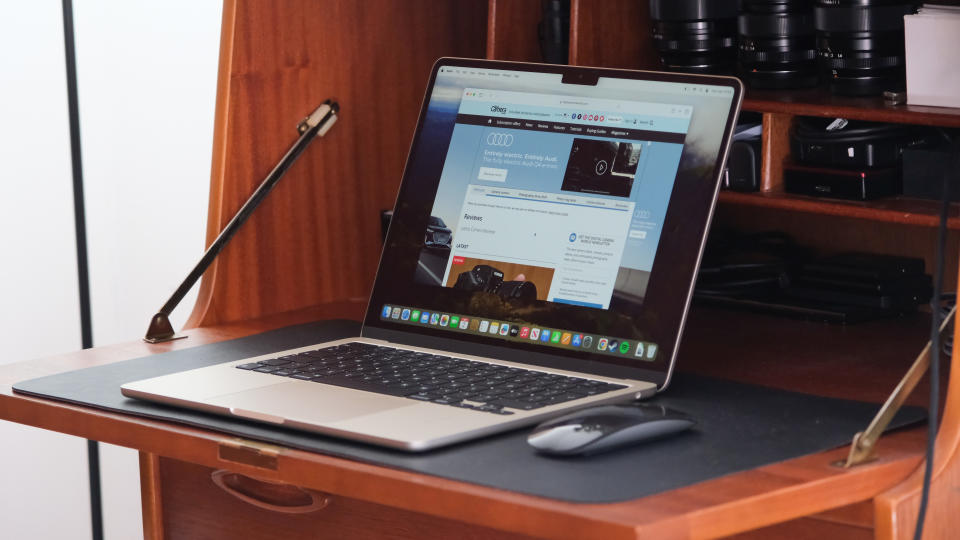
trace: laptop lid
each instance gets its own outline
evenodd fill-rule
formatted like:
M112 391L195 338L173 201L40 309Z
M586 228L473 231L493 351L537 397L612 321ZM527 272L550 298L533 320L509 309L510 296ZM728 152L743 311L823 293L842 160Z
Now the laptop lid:
M364 323L363 336L390 341L602 375L650 381L663 388L669 380L742 95L742 84L734 78L447 58L441 58L432 69Z

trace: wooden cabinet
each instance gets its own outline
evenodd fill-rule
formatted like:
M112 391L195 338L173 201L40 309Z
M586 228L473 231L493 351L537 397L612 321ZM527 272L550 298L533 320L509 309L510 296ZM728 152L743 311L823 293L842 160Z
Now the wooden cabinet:
M328 540L353 539L416 540L430 538L521 540L528 537L361 500L302 488L289 484L260 480L223 469L216 469L167 458L158 458L156 464L159 483L163 488L160 493L162 537L168 540L221 539L241 539Z
M327 97L338 97L344 112L334 134L303 156L205 276L189 326L203 326L305 308L319 303L367 296L380 252L378 212L393 205L430 64L439 56L485 57L502 60L539 61L538 27L541 0L365 0L291 1L268 3L227 0L224 11L207 238L212 240L294 137L296 121ZM778 228L795 235L800 242L829 250L858 249L924 257L932 264L937 202L896 198L864 203L802 197L783 193L782 164L789 153L787 132L795 115L829 116L960 128L960 109L885 104L881 98L849 98L834 96L822 89L782 92L748 90L743 110L762 113L764 128L761 193L721 193L717 224L743 229ZM647 2L640 0L571 0L570 59L572 64L655 70L659 64L650 38ZM949 275L955 275L958 251L951 246ZM951 232L960 229L956 207L950 217Z
M785 230L803 243L830 251L857 250L923 257L932 269L935 233L927 228L937 226L938 202L899 197L869 202L854 202L790 195L783 191L783 161L789 157L788 132L795 116L821 116L955 128L960 126L960 109L906 105L888 105L881 97L855 98L831 95L828 89L822 87L808 90L772 91L747 90L742 110L762 113L764 131L762 150L762 184L760 193L721 192L716 224L744 230ZM569 63L577 65L637 69L660 69L650 33L651 24L647 0L571 0ZM540 16L538 0L490 0L490 20L487 37L487 58L505 60L540 61L535 29ZM951 236L948 276L956 276L958 254L956 230L960 230L960 213L954 204L949 221Z
M224 8L207 239L212 240L293 139L297 122L327 97L338 98L343 114L331 135L305 153L204 276L185 341L154 345L139 343L90 350L0 370L0 418L140 449L145 531L149 538L415 538L709 538L742 533L741 538L908 538L918 508L925 429L909 429L883 437L877 461L847 471L831 465L846 454L842 447L636 500L609 504L570 504L284 448L274 448L275 464L266 468L222 458L226 435L12 394L9 385L18 380L213 342L319 318L360 318L381 251L379 210L392 208L430 66L439 55L534 61L540 57L536 34L541 0L226 0ZM886 105L878 98L840 98L816 89L796 92L747 92L744 109L763 114L763 182L761 193L722 193L715 223L743 230L785 229L802 243L826 250L856 249L933 258L937 204L900 198L859 204L783 194L782 169L789 127L796 115L830 116L953 127L960 127L960 109ZM681 351L680 368L716 376L832 396L882 400L923 345L927 321L922 317L847 328L719 311L694 309ZM580 65L656 69L645 0L571 0L570 62ZM951 371L955 381L944 398L944 425L938 436L933 495L926 538L943 538L960 527L960 464L960 370ZM955 206L950 220L949 289L956 280L960 223ZM211 476L221 469L256 480L233 479L225 490ZM309 505L319 497L327 503L306 513L276 507Z
M262 317L337 301L362 301L370 289L380 250L378 212L393 205L429 67L438 56L484 57L501 60L540 61L537 26L541 16L541 0L348 0L264 2L226 0L224 16L208 232L211 241L294 134L295 121L328 96L338 97L344 113L332 136L308 151L205 276L189 326L210 327L226 322ZM923 257L931 269L935 247L937 202L898 198L862 203L794 196L783 192L783 164L789 153L788 134L794 118L799 114L960 128L960 109L887 105L879 98L839 98L822 89L780 92L747 90L743 109L763 114L762 187L759 193L722 193L714 224L744 231L781 230L822 251L858 250ZM681 359L681 368L787 388L879 400L891 389L922 344L924 323L915 319L847 330L793 321L703 311L693 316L683 350L694 360ZM571 64L636 69L658 69L646 0L571 0L569 57ZM887 538L904 522L895 518L916 505L916 475L901 487L903 494L876 497L903 479L916 462L899 461L899 479L887 476L858 500L869 509L884 508L874 519L860 514L854 525L872 534L872 519ZM749 528L856 502L839 496L835 504L814 504L773 519L687 529L691 535L707 536ZM840 538L848 520L833 517L800 520L784 527ZM951 289L957 274L959 220L956 207L951 209L948 275ZM898 446L900 459L920 460L923 438L913 434ZM948 453L942 471L953 471L953 428L940 435ZM723 364L702 360L716 349L725 350ZM783 357L783 342L796 343L794 356ZM636 532L665 530L637 525ZM933 511L932 520L946 519L943 512ZM700 346L698 340L711 339L710 347ZM774 362L757 360L773 353Z

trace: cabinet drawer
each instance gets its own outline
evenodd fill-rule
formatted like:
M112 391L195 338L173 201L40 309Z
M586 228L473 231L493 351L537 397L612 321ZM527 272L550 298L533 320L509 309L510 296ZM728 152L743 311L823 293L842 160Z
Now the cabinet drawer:
M262 482L228 472L161 457L159 464L160 503L164 538L171 540L188 539L281 539L288 540L311 539L414 539L437 538L516 540L526 537L349 498L323 494L295 487Z

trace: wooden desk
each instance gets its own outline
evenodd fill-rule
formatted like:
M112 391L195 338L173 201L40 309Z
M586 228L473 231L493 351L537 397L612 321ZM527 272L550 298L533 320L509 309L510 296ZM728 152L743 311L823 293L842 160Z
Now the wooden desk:
M891 489L908 481L921 463L925 433L924 428L906 430L883 437L878 461L847 471L830 465L845 455L846 448L811 455L636 500L610 504L571 504L268 445L267 452L276 452L276 463L254 466L247 457L228 456L239 439L209 431L12 394L10 385L19 380L224 340L301 322L349 315L359 318L363 302L337 303L248 322L189 330L187 340L155 345L136 342L0 367L0 418L140 450L145 535L149 538L410 538L455 537L511 538L525 536L555 538L709 538L754 531L743 538L812 534L820 538L901 538L905 527L885 513L891 501ZM905 351L915 351L924 340L925 320L884 322L847 328L804 323L795 337L776 336L777 319L744 314L719 317L713 309L695 309L682 353L686 368L709 374L731 374L738 379L829 395L878 399L891 387L909 361ZM211 482L210 473L224 469L259 480L300 486L329 499L326 507L310 513L290 514L260 509L231 496ZM814 335L821 347L850 352L845 369L816 360L817 348L800 346ZM742 324L768 331L769 339L744 345L736 336ZM929 523L945 526L951 521L946 498L935 499ZM246 485L239 488L257 499L283 498L270 485ZM886 344L875 339L894 328L903 336ZM868 372L874 384L865 387L857 378ZM877 341L873 346L856 345L865 338ZM923 388L911 401L921 402ZM834 363L845 354L831 356Z
M288 449L265 446L265 460L242 450L246 443L212 432L15 395L9 386L19 380L227 339L300 322L343 316L359 317L364 303L347 299L369 293L380 250L379 211L392 207L430 64L443 55L529 61L540 60L535 29L540 16L540 0L286 0L282 2L224 1L207 241L214 238L295 136L295 123L328 96L338 97L344 114L330 135L304 155L205 275L185 340L156 346L137 342L0 367L0 418L140 450L145 529L148 538L516 538L524 535L554 538L706 538L743 533L742 538L862 538L903 539L911 537L918 505L925 429L902 431L883 438L878 461L850 470L831 466L847 449L807 456L641 499L613 504L569 504ZM884 105L879 98L836 99L819 91L748 93L743 109L761 113L764 122L761 194L724 194L714 222L740 230L786 230L801 243L829 251L854 249L924 258L932 269L935 218L932 205L902 199L854 204L784 194L782 166L789 153L788 134L794 115L832 116L953 127L960 125L960 109ZM696 309L681 351L680 367L712 375L838 397L882 400L918 352L926 334L923 318L841 328ZM647 3L639 0L570 1L570 60L571 64L644 69L657 68ZM927 539L947 538L960 527L960 377L945 398L944 425L938 437ZM229 495L211 482L211 473L223 469L265 481L301 486L329 497L325 508L303 515L268 511ZM235 487L254 499L288 503L297 497L278 485L241 481ZM959 220L951 219L948 276L957 276ZM921 387L911 401L923 402Z

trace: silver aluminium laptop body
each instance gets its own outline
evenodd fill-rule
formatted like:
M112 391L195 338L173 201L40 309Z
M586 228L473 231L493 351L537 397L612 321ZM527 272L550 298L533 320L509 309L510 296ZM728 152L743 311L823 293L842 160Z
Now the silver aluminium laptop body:
M315 345L124 384L123 395L406 450L420 451L528 425L578 407L651 397L669 381L742 95L742 84L733 78L446 58L434 64L360 337Z

